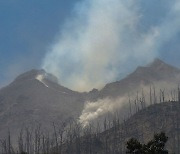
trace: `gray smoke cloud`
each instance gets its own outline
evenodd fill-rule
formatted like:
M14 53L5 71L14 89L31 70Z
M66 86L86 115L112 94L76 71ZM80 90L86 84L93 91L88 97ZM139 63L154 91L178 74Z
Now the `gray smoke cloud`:
M155 102L158 103L160 102L160 88L162 92L163 90L165 95L164 101L174 101L174 99L178 100L178 86L177 84L179 80L180 75L176 75L178 76L172 80L154 82L153 84L149 85L144 85L142 84L131 90L128 94L114 98L109 98L109 97L97 100L96 102L91 102L89 101L85 103L84 108L78 120L81 124L84 127L88 126L90 123L94 122L99 119L98 118L102 117L105 118L110 113L113 115L116 111L120 114L119 119L119 120L123 120L128 118L130 115L136 113L136 108L134 102L137 98L137 90L139 99L143 97L146 98L145 99L145 105L146 107L150 105ZM152 102L150 102L150 87L151 85L152 95ZM138 101L137 105L140 110L141 108L141 103L139 102ZM153 96L153 91L155 87L155 99ZM130 98L131 106L131 114L130 113L130 107L129 100ZM142 90L143 92L143 96L142 95Z
M118 97L120 98L112 99L108 98L102 99L97 100L99 101L93 102L86 102L86 103L82 112L82 113L79 118L79 121L82 125L84 127L88 125L93 121L101 116L103 116L110 112L113 113L115 109L119 109L126 105L124 104L127 103L127 98L125 97Z
M180 18L178 18L180 13L180 2L174 1L170 7L169 11L164 19L159 23L148 28L149 29L144 31L139 28L145 15L142 13L139 1L129 0L85 0L78 3L75 7L73 14L74 14L64 25L64 27L58 35L54 44L49 49L43 61L42 67L48 72L56 75L59 79L60 83L74 90L83 91L87 91L93 88L101 88L104 84L118 79L126 74L137 66L148 63L158 56L159 49L163 44L174 36L179 30Z

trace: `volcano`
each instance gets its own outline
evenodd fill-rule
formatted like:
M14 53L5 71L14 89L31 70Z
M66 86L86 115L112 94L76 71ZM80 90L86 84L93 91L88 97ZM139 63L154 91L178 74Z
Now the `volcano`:
M49 74L43 70L32 70L24 73L20 75L11 83L5 87L0 90L0 134L1 138L5 137L8 129L11 131L12 137L17 137L17 133L23 126L30 125L34 125L34 123L40 123L42 127L46 127L47 129L52 128L52 123L67 123L73 119L77 120L77 119L83 110L85 101L92 101L100 99L109 97L114 98L121 96L126 95L130 92L135 91L141 86L158 85L167 88L171 85L172 86L178 86L180 82L180 70L164 62L159 59L155 59L152 63L146 66L142 67L138 67L134 72L130 74L122 80L107 84L105 87L100 90L94 89L88 93L82 93L71 90L59 84L57 78L51 74Z
M1 137L3 137L8 128L13 133L11 134L16 134L22 127L30 124L35 126L35 123L40 123L44 128L44 126L48 128L51 127L52 123L68 122L70 120L78 117L83 108L85 96L83 93L76 92L62 86L57 83L57 79L52 75L47 73L43 70L31 70L19 76L10 84L6 87L2 88L0 91L0 131Z
M122 96L129 93L133 91L135 92L139 89L142 89L143 87L154 86L158 89L161 88L166 89L177 88L179 83L180 83L180 69L177 68L166 63L159 59L155 59L154 61L146 66L139 66L134 72L130 74L122 80L107 84L100 92L99 94L99 98L111 97L115 97Z

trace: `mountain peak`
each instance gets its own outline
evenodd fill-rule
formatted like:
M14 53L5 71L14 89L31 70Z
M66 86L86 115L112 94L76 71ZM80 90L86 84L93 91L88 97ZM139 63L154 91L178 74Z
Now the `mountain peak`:
M39 70L35 69L33 69L20 75L14 80L16 81L20 81L29 80L36 79L38 78L39 80L39 77L43 79L46 79L56 83L58 83L58 81L57 77L56 77L53 75L48 73L44 70L43 69Z
M15 81L26 80L37 78L35 77L41 74L45 74L46 73L45 70L39 70L33 69L31 70L26 72L18 76L15 80Z
M161 60L157 58L153 61L153 62L146 66L149 68L155 71L164 72L170 72L168 73L173 72L179 72L179 69L169 64L168 64Z
M131 74L135 75L134 74L138 75L136 74L141 75L145 74L149 71L153 71L151 70L158 71L166 70L169 69L167 70L174 68L168 64L167 64L158 58L157 58L155 59L149 64L145 66L138 66L136 70Z
M152 68L161 66L170 65L165 63L165 62L158 58L157 58L155 59L154 60L154 61L148 65L146 66L151 67L152 67Z

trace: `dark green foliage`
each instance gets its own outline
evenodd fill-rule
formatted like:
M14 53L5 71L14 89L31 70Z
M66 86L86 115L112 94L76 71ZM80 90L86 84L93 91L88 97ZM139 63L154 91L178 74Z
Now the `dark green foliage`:
M142 145L137 139L131 138L127 143L127 149L128 149L127 153L132 154L130 153L137 154L138 154L142 152Z
M150 141L146 144L142 144L137 140L133 138L128 141L127 144L127 152L125 153L134 154L168 154L168 152L169 151L165 150L165 145L168 139L168 137L164 134L166 133L162 132L159 134L155 134L153 140Z
M155 134L154 136L154 139L148 142L147 145L144 145L144 149L145 153L152 154L168 154L168 151L164 149L165 147L165 145L168 139L168 136L167 138L164 132L163 132L159 134Z
M27 152L21 152L21 154L27 154Z

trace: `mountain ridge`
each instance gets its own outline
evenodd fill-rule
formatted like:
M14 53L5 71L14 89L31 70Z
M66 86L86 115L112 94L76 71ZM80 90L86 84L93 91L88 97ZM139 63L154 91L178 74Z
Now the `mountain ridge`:
M180 83L180 70L177 68L173 66L166 63L159 59L155 59L154 61L146 66L141 66L137 67L135 71L128 75L124 78L121 80L106 84L102 89L100 93L100 97L103 98L109 93L110 95L108 96L113 97L117 97L117 96L125 94L123 91L131 91L132 88L136 89L136 87L140 85L145 85L143 86L154 84L155 82L162 81L168 82L168 80L172 82L172 80L178 80L174 82L176 82Z
M74 118L78 118L79 115L84 107L85 95L68 89L50 80L46 79L41 80L37 79L37 75L44 73L44 71L31 70L19 76L11 83L6 87L0 90L0 107L1 105L0 114L0 132L1 138L5 137L6 132L8 127L12 134L12 139L17 138L17 134L24 125L31 123L33 123L32 126L38 124L36 123L41 123L42 127L49 129L51 129L52 122L59 123L68 121Z
M18 76L14 81L4 88L0 89L0 103L1 107L0 112L0 134L3 137L8 127L13 132L11 133L17 134L17 132L24 123L32 122L37 121L41 122L42 126L51 127L47 125L53 122L60 122L68 121L72 119L78 119L83 110L86 101L91 102L95 102L96 100L105 98L109 97L114 98L123 96L132 91L137 91L140 85L149 85L153 82L164 81L169 83L172 79L174 84L180 83L180 79L179 77L180 73L179 69L178 69L159 60L157 60L149 66L142 67L138 67L134 72L130 74L122 80L110 83L100 90L94 89L89 92L79 93L81 92L73 91L63 86L58 84L56 77L47 73L43 70L37 70L33 69ZM176 81L174 80L174 76L178 76ZM160 67L157 70L157 66L162 66Z

